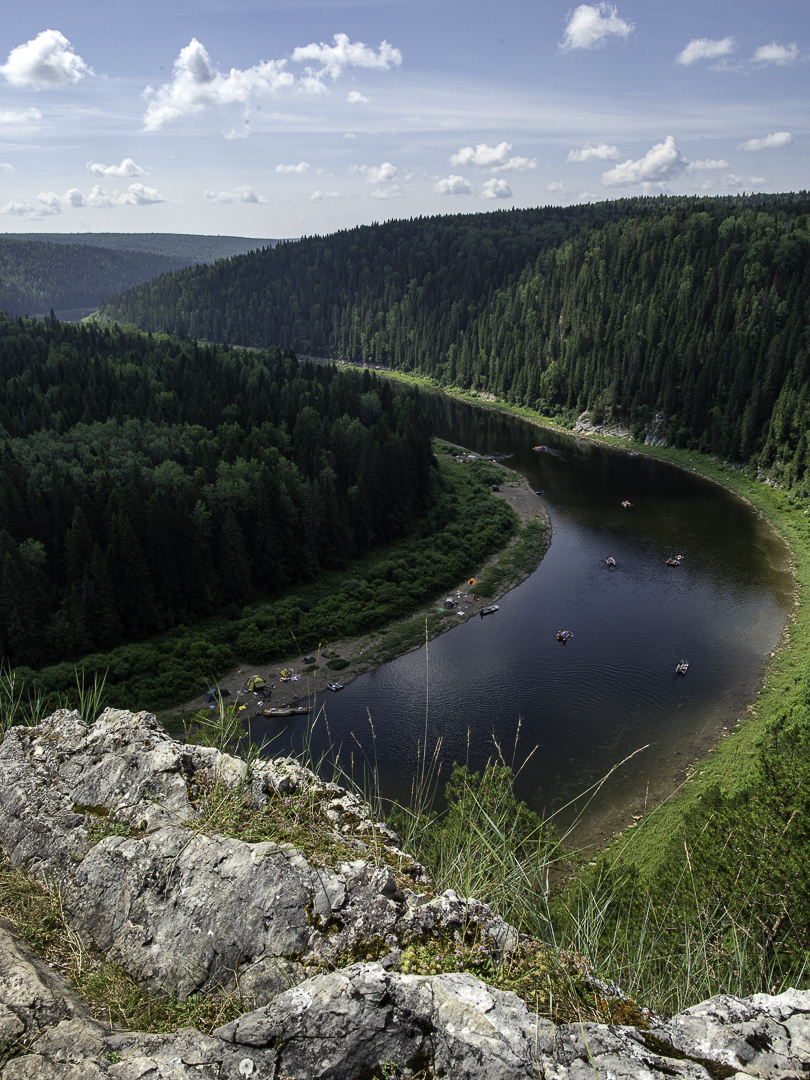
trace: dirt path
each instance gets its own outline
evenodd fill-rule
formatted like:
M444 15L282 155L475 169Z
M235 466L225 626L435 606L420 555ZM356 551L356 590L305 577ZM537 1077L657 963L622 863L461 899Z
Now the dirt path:
M425 604L421 609L404 619L360 637L324 643L321 653L313 651L314 664L306 664L299 653L272 664L241 666L224 675L220 685L231 690L229 701L237 700L252 704L255 700L252 693L236 694L250 676L259 675L273 688L267 705L275 706L306 701L308 697L326 692L328 682L338 681L344 685L391 658L389 649L382 655L384 640L397 628L416 621L424 625L425 619L439 608L444 608L446 600L451 597L456 601L456 614L443 620L438 630L428 636L434 637L473 617L523 581L529 574L517 573L502 582L494 595L484 600L475 598L475 589L465 580ZM523 524L533 520L541 520L550 528L550 519L542 500L521 477L515 477L503 483L499 492L492 492L492 497L506 501L519 516ZM489 566L499 563L517 541L516 536L506 548L493 556L479 568L479 575ZM337 671L327 667L328 659L323 653L327 648L349 664ZM184 703L172 712L190 711L206 707L201 696ZM280 673L284 668L298 675L297 680L282 683ZM414 643L400 651L399 655L420 647L425 641L423 633Z

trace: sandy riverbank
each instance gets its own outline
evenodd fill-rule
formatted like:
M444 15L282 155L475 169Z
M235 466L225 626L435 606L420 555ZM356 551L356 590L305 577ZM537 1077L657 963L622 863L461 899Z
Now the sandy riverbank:
M428 634L432 638L473 617L525 580L528 574L516 572L501 583L494 595L485 599L476 599L475 589L466 580L443 592L405 619L356 638L324 642L320 651L314 650L309 654L315 658L315 665L303 663L303 656L299 654L289 656L272 664L239 666L223 677L219 684L231 690L232 696L228 701L237 700L237 692L250 676L258 675L274 688L267 705L276 706L289 703L296 697L302 703L315 694L322 696L327 690L327 682L338 681L344 685L392 658L384 644L391 632L406 623L422 622L438 609L444 609L446 599L451 596L457 601L455 613L449 613L435 632ZM541 499L522 477L510 474L513 478L502 484L500 492L492 492L492 497L506 501L518 515L523 525L535 519L544 522L551 537L549 514ZM492 556L477 570L480 575L488 566L500 563L518 540L517 535L502 551ZM322 653L327 648L348 664L339 670L330 669ZM188 711L205 708L201 695L185 703L177 711ZM280 682L280 672L283 668L298 674L298 681ZM401 651L399 655L420 647L425 642L423 635L416 643ZM254 702L253 693L239 696L238 700Z

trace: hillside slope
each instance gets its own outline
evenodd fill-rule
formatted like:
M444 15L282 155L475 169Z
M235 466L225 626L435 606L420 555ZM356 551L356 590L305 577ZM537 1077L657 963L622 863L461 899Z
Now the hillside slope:
M810 291L810 197L801 194L780 196L634 199L584 206L393 222L302 241L161 277L111 299L103 309L107 318L125 320L147 329L256 346L273 343L305 352L379 364L432 377L442 384L488 392L570 422L585 409L644 431L654 424L670 442L748 460L757 455L792 463L794 479L804 474L805 397Z
M47 243L77 246L99 247L111 250L149 253L179 260L181 265L191 265L197 263L209 263L221 259L276 245L279 241L275 239L197 234L171 233L86 233L0 233L0 239L31 240Z

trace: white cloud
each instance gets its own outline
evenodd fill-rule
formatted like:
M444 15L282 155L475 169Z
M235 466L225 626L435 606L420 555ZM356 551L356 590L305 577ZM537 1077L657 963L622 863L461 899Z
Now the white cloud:
M252 187L246 185L238 188L232 192L222 191L217 193L212 191L207 190L203 193L210 202L223 204L228 203L266 203L268 200L266 196L259 195Z
M232 69L226 76L215 69L205 48L195 37L182 49L174 64L172 81L158 88L151 96L144 118L145 130L158 130L177 117L201 112L205 107L247 102L252 95L272 93L293 86L294 76L284 70L286 61L264 61L246 70Z
M379 167L359 166L352 166L349 171L351 173L359 172L364 174L368 183L384 183L392 180L395 176L397 171L395 166L389 162L384 162Z
M98 208L107 208L118 205L133 205L142 206L158 204L166 201L164 197L154 188L145 187L142 183L132 183L125 192L115 191L110 195L98 185L95 185L87 197L86 205Z
M617 147L603 142L598 144L586 143L580 150L571 150L566 159L567 162L583 162L591 160L618 160L620 154Z
M488 168L495 172L512 170L521 171L536 167L536 160L530 160L524 157L508 156L513 146L505 141L493 147L483 143L479 144L474 148L470 146L464 147L450 157L450 163L457 166L475 165L480 168Z
M746 178L732 173L728 173L720 179L720 187L736 189L745 188L752 188L766 183L765 179L760 177L752 176Z
M504 179L493 179L487 181L483 184L482 197L489 199L513 198L512 192Z
M738 144L737 149L744 151L759 151L768 148L776 148L793 144L793 138L791 133L783 131L769 134L767 136L759 138L753 138L747 141Z
M434 185L434 191L438 194L443 196L450 195L468 195L473 194L473 188L462 176L452 174L448 177L440 180Z
M732 35L722 39L716 40L705 38L698 38L692 39L676 58L676 62L683 65L690 65L701 59L711 59L728 55L733 52L736 47L736 43Z
M792 64L799 56L799 51L796 42L786 47L774 42L761 46L756 49L751 62L764 65L769 63L773 63L779 66L786 66Z
M722 159L704 159L690 162L688 168L690 171L695 170L704 170L723 169L729 167L729 163Z
M616 7L606 3L595 5L582 4L569 13L569 20L564 32L564 39L559 47L563 51L578 48L589 49L599 46L610 34L625 38L635 29L634 24L626 22L618 16Z
M85 201L79 190L74 188L69 190L61 196L52 191L39 193L34 201L12 200L0 209L0 214L8 214L34 220L61 213L62 209L66 207L81 207L85 205Z
M352 132L348 132L344 134L343 138L346 139L356 140L358 136L354 133Z
M404 197L404 194L398 185L394 185L384 189L378 189L370 193L372 198L379 200L385 200L396 199Z
M564 184L561 182L558 181L550 183L546 186L546 191L550 193L561 193L566 190Z
M311 202L339 197L339 193L335 191L329 192L323 192L319 190L315 190L309 198Z
M358 91L352 90L347 95L347 101L351 104L370 104L371 99Z
M643 158L634 161L629 159L602 174L602 183L606 186L626 186L641 183L650 183L661 184L681 174L687 168L688 163L677 147L672 136L667 136L664 142L655 144Z
M347 34L338 33L333 36L334 45L310 43L309 45L295 48L292 55L293 62L304 62L312 60L322 65L320 72L309 74L319 74L328 73L335 80L346 67L353 67L387 69L392 65L397 66L402 63L402 53L384 40L377 51L359 42L351 42Z
M264 61L244 70L232 68L228 74L223 74L215 68L205 47L195 37L180 53L174 64L172 81L157 88L147 87L143 95L150 100L144 118L145 130L158 130L180 116L198 113L207 107L246 103L254 95L271 94L294 87L304 93L324 95L329 92L322 80L327 73L335 80L347 66L385 69L402 62L401 52L384 41L376 51L360 42L351 42L347 34L335 34L333 45L313 43L293 50L292 62L316 61L321 68L307 67L303 75L296 79L286 68L286 59Z
M0 109L0 124L6 124L10 125L31 123L36 122L42 119L42 114L37 108L29 108L27 109Z
M280 164L275 167L275 172L281 174L303 174L310 168L309 163L302 161L295 165L286 165Z
M117 178L124 179L146 174L146 170L137 165L132 158L124 158L119 166L114 165L106 166L100 163L94 163L88 162L87 167L93 175L101 176L107 178Z
M16 171L11 163L4 162L0 162L0 170L5 171L3 172L12 173Z
M120 205L151 205L167 201L158 192L155 188L145 187L143 184L137 183L130 185L127 191L118 196L117 200Z
M299 78L297 85L299 91L306 93L326 96L329 92L322 80L321 73L309 73Z
M6 64L0 66L0 72L12 86L39 88L73 85L87 75L94 75L93 71L78 54L72 51L70 43L61 32L48 29L38 34L36 38L12 49L8 56Z

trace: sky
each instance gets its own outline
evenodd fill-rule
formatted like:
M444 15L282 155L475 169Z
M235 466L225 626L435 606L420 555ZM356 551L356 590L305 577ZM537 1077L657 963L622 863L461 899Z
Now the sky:
M119 0L29 0L5 7L0 32L0 232L177 232L276 238L321 234L388 219L600 201L639 195L797 191L810 188L810 9L809 0L635 0L575 5L549 0Z

